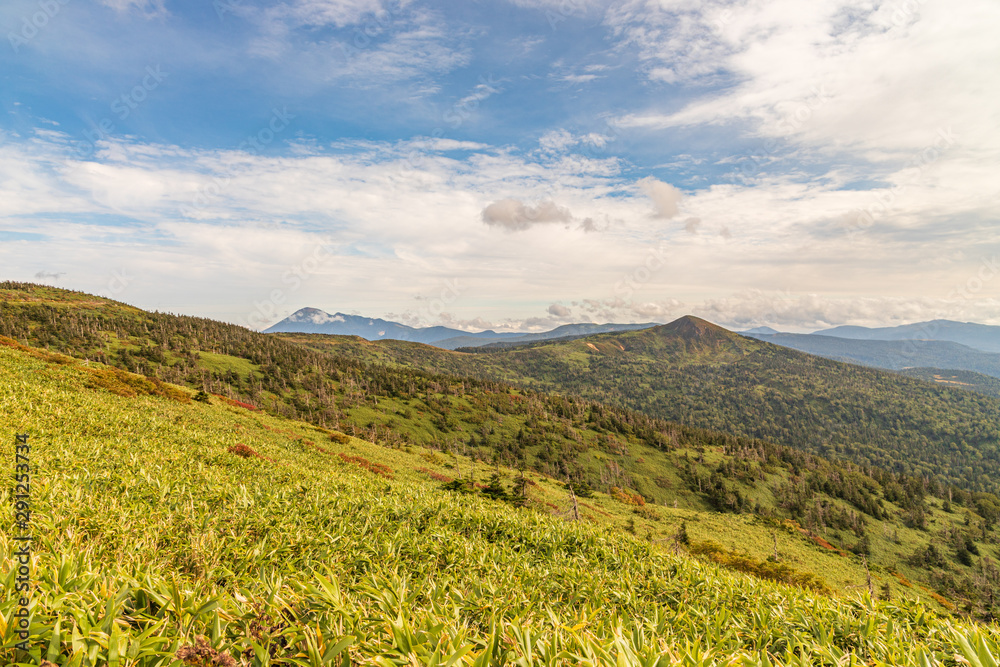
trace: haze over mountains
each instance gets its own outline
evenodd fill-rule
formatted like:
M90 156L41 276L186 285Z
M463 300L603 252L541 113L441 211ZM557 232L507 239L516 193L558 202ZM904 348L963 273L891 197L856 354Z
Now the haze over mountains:
M973 323L966 323L944 320L935 320L893 327L871 328L852 326L842 326L807 334L781 333L767 327L761 327L740 333L746 336L831 359L891 370L928 368L969 371L1000 378L1000 327Z
M949 341L987 352L1000 353L1000 327L968 322L960 322L941 319L892 327L872 328L853 326L840 326L816 332L812 335L834 336L840 338L863 340L897 341L902 340L917 343L925 341Z

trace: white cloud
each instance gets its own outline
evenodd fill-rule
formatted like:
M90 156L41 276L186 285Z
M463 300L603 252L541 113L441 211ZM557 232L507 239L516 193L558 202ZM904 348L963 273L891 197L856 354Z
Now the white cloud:
M509 231L520 231L528 229L534 225L546 223L566 223L572 221L572 215L569 210L550 200L544 200L533 206L528 206L518 199L508 198L491 203L483 209L481 216L484 223L490 226L500 227Z
M608 21L624 42L639 49L645 59L663 71L682 71L719 83L713 64L726 75L721 92L706 93L678 110L649 109L626 114L617 120L620 127L655 129L730 124L763 139L778 138L798 147L877 164L901 160L923 147L939 128L953 128L957 134L977 139L963 146L966 155L984 166L1000 152L1000 131L995 121L1000 104L1000 91L992 84L992 71L975 63L1000 62L1000 46L993 27L1000 24L1000 6L990 0L970 0L957 5L927 2L899 2L876 5L848 0L803 3L790 0L753 0L743 4L698 6L675 3L631 2L609 13ZM679 48L698 31L691 26L707 26L715 24L695 45L714 44L702 64Z
M653 217L667 219L674 217L677 213L679 204L684 194L675 187L650 176L639 180L639 186L652 202L654 207L654 213Z
M952 206L959 184L941 180L935 166L899 196L889 212L853 239L840 226L845 213L868 205L872 192L842 189L836 177L823 187L788 177L763 176L753 185L718 185L686 193L677 224L649 226L650 199L616 168L555 157L541 161L501 146L463 152L456 157L430 152L412 163L409 153L421 141L339 146L329 152L303 146L284 158L122 141L100 144L97 160L79 160L63 134L50 132L31 139L2 138L0 148L0 231L38 233L42 240L4 242L0 257L12 278L28 279L45 267L59 267L68 288L103 291L120 268L133 277L119 298L139 305L241 321L275 289L286 291L274 321L306 305L371 313L371 304L404 313L417 295L438 295L446 281L458 279L460 295L445 309L457 321L510 327L536 316L529 295L559 295L580 321L666 321L713 301L697 313L724 324L750 320L762 310L753 294L728 297L734 285L752 286L766 293L811 293L836 304L847 295L906 304L922 299L939 300L976 277L981 260L1000 254L991 223L997 216L991 188L965 198L963 209ZM970 320L993 318L999 282L989 282L954 312ZM856 311L830 307L818 315L804 301L802 322L844 323L836 317L863 319ZM330 255L306 280L288 275L319 248ZM445 315L417 313L423 324L441 323ZM492 224L469 224L484 214L483 202L494 202L487 215ZM512 230L530 227L530 234L496 234L496 227ZM665 247L662 259L651 261L650 248ZM587 218L601 234L585 234ZM199 207L193 204L198 193L209 193Z
M862 326L891 326L938 319L1000 321L1000 300L993 298L970 300L954 298L871 297L837 298L817 294L785 293L773 293L756 290L749 290L721 298L707 300L691 307L691 313L736 330L762 326L771 326L780 330L799 332L807 332L844 324Z
M543 150L551 152L562 151L571 146L577 143L577 139L565 129L547 131L539 140L539 144Z
M367 26L369 32L381 32L384 27L396 18L396 14L409 3L405 2L383 2L383 0L293 0L270 8L268 12L269 16L276 20L281 19L291 22L297 26L321 27L326 26L342 27L362 23L366 21L373 25Z
M590 74L567 74L560 77L560 80L569 83L587 83L597 79L602 78L600 75Z
M568 318L573 314L571 309L559 304L553 304L548 307L547 312L551 315L558 318Z

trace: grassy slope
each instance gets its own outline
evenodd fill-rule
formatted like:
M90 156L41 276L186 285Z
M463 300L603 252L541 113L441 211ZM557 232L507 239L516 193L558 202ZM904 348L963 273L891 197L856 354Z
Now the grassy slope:
M391 451L355 439L339 446L314 427L232 407L145 396L126 398L87 386L88 375L76 365L47 362L10 348L0 348L0 388L15 400L0 403L0 433L29 432L32 437L35 601L32 646L57 664L110 664L137 665L170 665L177 650L201 633L214 650L245 658L245 664L330 664L333 660L363 664L442 664L450 657L467 664L654 664L687 659L686 664L758 664L765 651L779 662L799 664L792 651L827 665L851 650L864 659L914 665L922 655L944 661L963 648L959 637L977 635L997 654L998 632L941 620L915 603L880 604L851 595L841 600L729 573L672 555L644 541L588 523L574 524L487 500L443 492L421 479L414 466L445 471L460 460L421 450ZM0 611L4 619L0 662L13 661L10 623L13 606L12 529L0 532ZM390 465L394 479L372 474L336 455L339 451ZM540 506L564 496L553 482L536 476L532 494ZM690 522L690 530L716 533L735 517ZM241 442L274 461L239 458L225 450ZM615 500L599 497L592 504L613 515ZM673 521L689 513L655 508ZM10 503L10 483L0 488L0 502Z

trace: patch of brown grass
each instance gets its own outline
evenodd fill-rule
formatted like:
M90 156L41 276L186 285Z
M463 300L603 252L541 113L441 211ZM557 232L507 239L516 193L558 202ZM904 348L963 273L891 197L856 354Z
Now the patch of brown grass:
M196 638L195 644L182 646L174 655L185 664L194 667L237 667L237 661L229 655L212 648L207 639L199 634Z
M828 595L832 592L823 579L812 573L800 572L785 564L768 561L760 561L750 556L731 551L714 541L709 540L702 542L692 543L689 548L692 554L706 558L720 565L725 568L750 574L761 578L811 589L822 594Z
M338 452L338 456L345 462L357 465L370 472L388 479L394 479L394 471L387 466L369 461L360 456L353 456Z
M422 472L426 474L432 479L439 482L449 482L454 480L448 476L429 469L425 467L421 467L416 469L417 471Z
M227 448L227 452L243 458L257 458L274 463L273 459L261 455L252 448L242 443L238 443Z
M79 361L72 357L26 346L11 338L4 336L0 336L0 345L15 349L47 362L63 365L75 364Z

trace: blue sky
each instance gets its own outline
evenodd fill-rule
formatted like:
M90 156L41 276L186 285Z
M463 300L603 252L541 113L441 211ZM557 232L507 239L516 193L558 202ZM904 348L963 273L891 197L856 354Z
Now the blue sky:
M262 328L303 306L463 328L542 329L573 321L667 321L691 312L732 328L768 324L788 331L842 324L885 325L939 317L1000 323L998 221L1000 210L1000 95L995 84L1000 8L993 0L788 1L592 0L495 0L487 2L68 0L11 0L0 8L0 256L5 278L42 282L111 296L141 307L202 315Z

